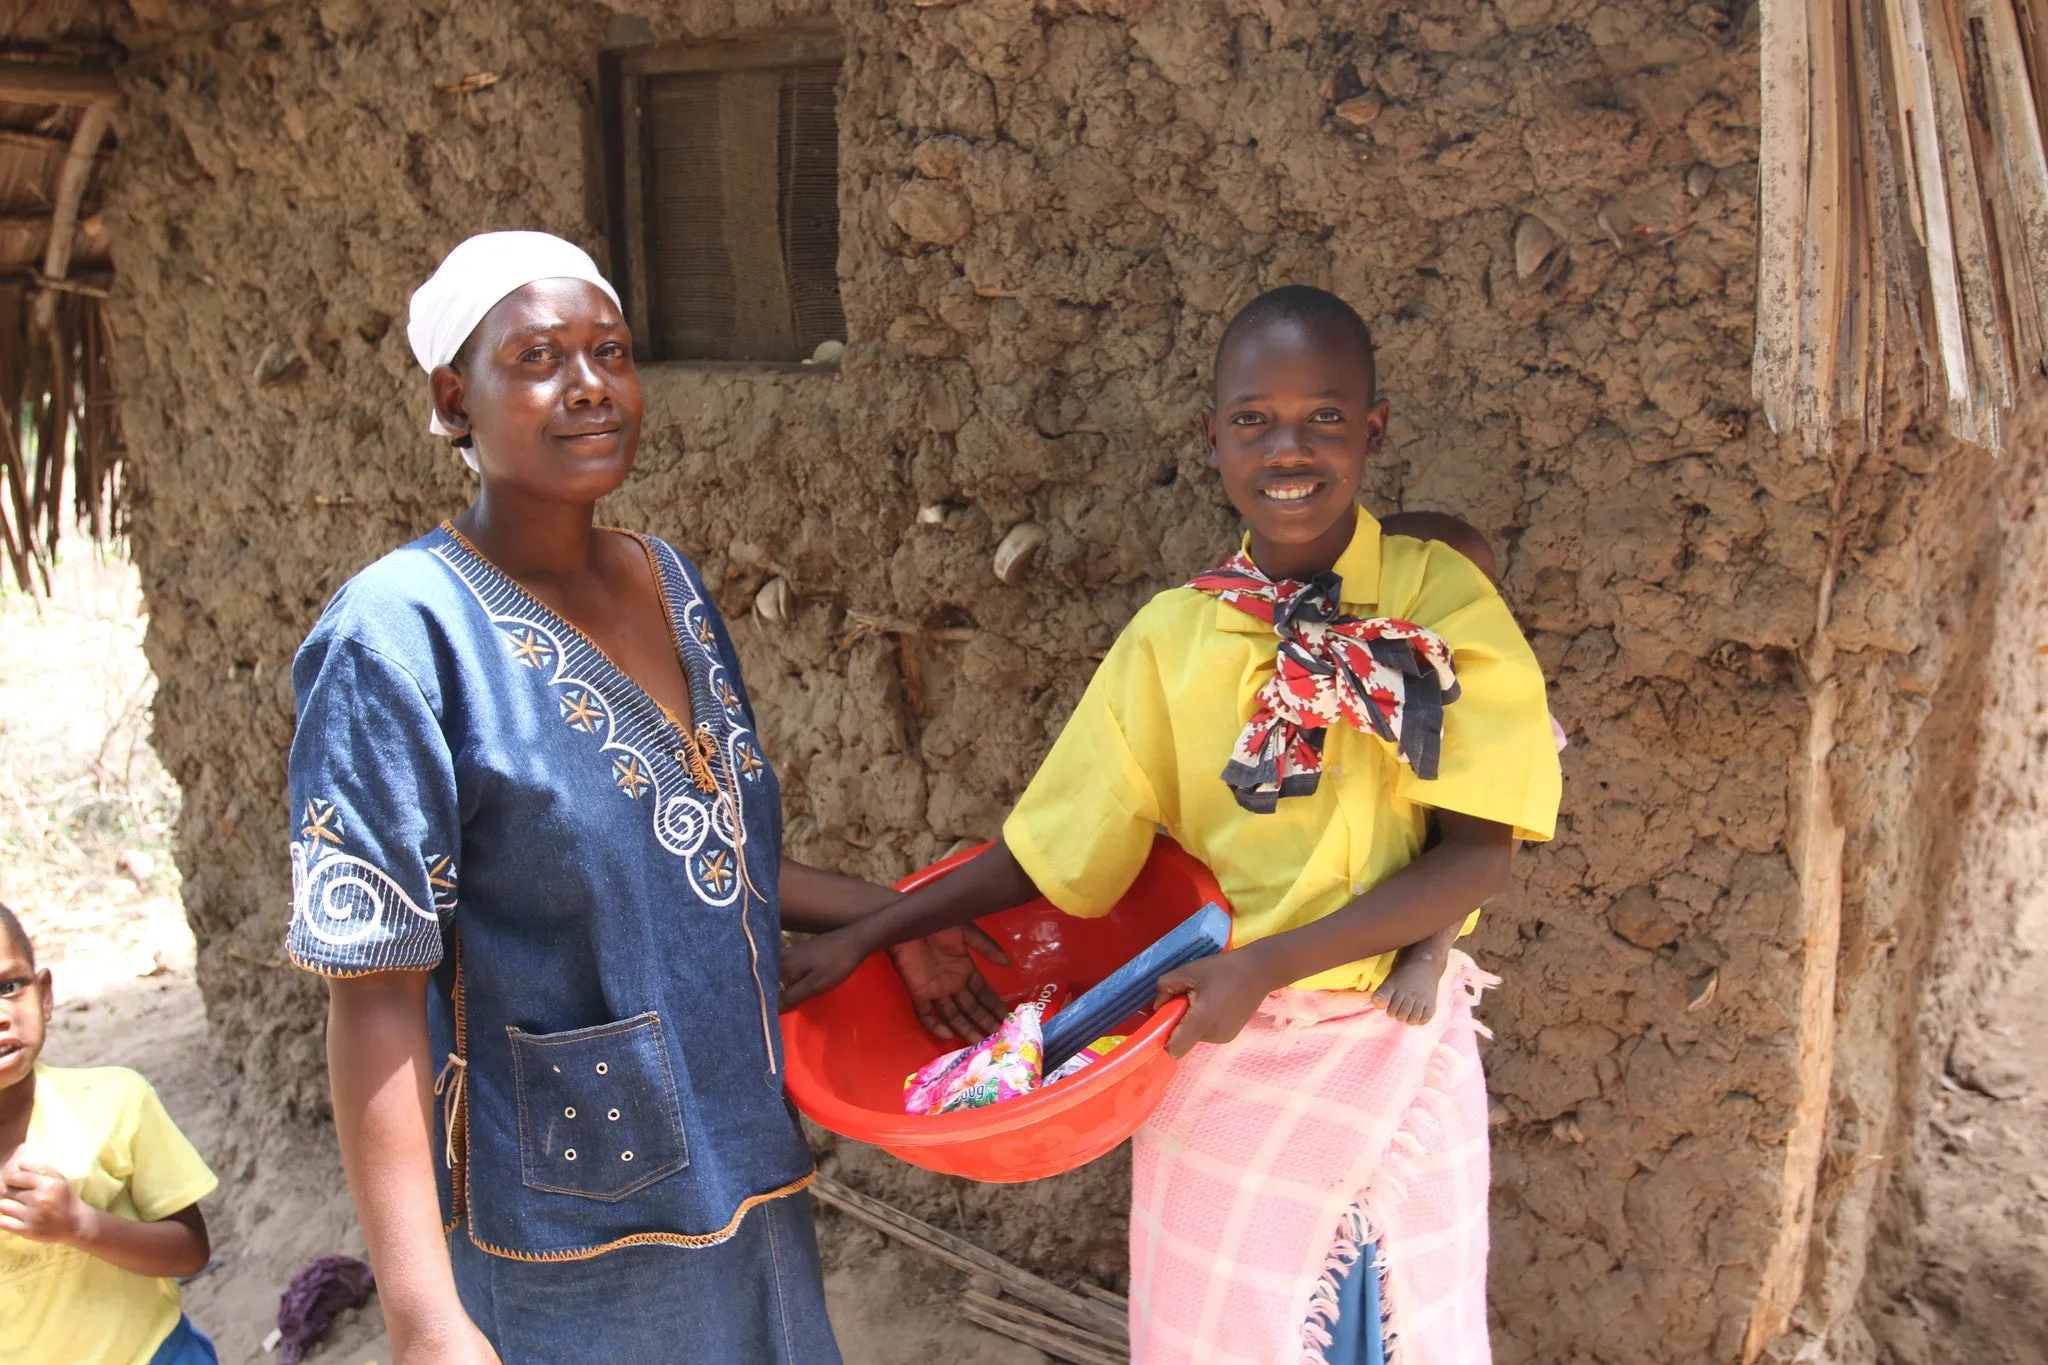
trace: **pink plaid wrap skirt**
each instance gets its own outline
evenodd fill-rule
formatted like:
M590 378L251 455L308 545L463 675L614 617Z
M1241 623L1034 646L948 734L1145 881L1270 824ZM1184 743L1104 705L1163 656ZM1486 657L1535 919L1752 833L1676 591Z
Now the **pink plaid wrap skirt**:
M1434 1019L1422 1026L1401 1025L1358 991L1276 991L1235 1042L1194 1048L1161 1104L1135 1138L1131 1251L1131 1350L1133 1365L1322 1365L1340 1277L1366 1242L1378 1242L1390 1365L1489 1365L1486 1284L1489 1161L1486 1093L1476 1040L1487 1032L1472 1016L1481 992L1498 981L1455 950L1443 976Z

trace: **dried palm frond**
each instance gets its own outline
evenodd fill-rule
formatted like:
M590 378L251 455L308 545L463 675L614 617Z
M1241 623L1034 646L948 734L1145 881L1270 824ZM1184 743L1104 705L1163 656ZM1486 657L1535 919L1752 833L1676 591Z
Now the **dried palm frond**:
M0 486L0 543L19 586L26 591L48 590L48 577L69 508L74 521L97 543L126 534L124 452L111 365L111 346L99 297L73 290L48 291L54 303L48 328L37 325L30 284L0 283Z
M2021 384L2048 371L2048 159L2042 114L2048 79L2048 0L1762 0L1762 186L1753 389L1774 429L1798 429L1816 450L1849 426L1863 447L1880 433L1888 381L1925 380L1954 437L1997 451Z

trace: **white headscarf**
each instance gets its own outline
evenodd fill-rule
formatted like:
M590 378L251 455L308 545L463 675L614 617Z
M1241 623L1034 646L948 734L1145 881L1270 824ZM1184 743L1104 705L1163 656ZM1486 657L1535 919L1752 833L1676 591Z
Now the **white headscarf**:
M407 337L417 361L427 373L450 363L484 316L507 295L535 281L558 278L580 279L596 285L618 306L618 295L587 253L570 242L546 233L530 231L498 231L472 236L451 250L433 275L411 297ZM429 429L438 436L454 435L434 412Z

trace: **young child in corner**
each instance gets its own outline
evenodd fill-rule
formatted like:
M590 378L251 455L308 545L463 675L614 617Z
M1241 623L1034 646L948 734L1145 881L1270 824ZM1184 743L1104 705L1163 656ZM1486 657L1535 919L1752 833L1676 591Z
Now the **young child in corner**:
M218 1183L141 1075L125 1068L55 1068L38 1063L53 1002L51 973L36 967L32 945L15 914L0 904L0 1183L0 1360L28 1365L210 1365L218 1360L212 1345L183 1317L176 1277L197 1273L208 1261L211 1243L198 1204Z
M1551 836L1561 784L1541 669L1486 574L1443 542L1391 535L1356 502L1364 467L1380 451L1388 419L1369 328L1347 304L1322 290L1291 286L1257 297L1225 327L1202 425L1211 460L1249 535L1226 563L1154 598L1121 634L991 849L950 875L836 931L798 944L784 956L785 1006L838 984L872 951L1042 895L1072 915L1105 914L1136 878L1160 825L1213 871L1235 912L1231 949L1163 977L1160 995L1189 999L1167 1049L1183 1060L1166 1098L1134 1138L1130 1336L1134 1365L1221 1360L1379 1362L1398 1335L1408 1360L1473 1365L1486 1360L1487 1109L1471 1007L1488 978L1448 945L1507 882L1514 841Z

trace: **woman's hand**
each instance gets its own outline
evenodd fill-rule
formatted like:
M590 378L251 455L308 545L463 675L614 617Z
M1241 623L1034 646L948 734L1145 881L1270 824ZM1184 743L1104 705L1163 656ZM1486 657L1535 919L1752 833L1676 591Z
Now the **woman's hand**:
M402 1344L395 1343L395 1365L501 1365L500 1358L480 1330L465 1316L458 1322L423 1330Z
M845 981L872 952L856 926L849 926L799 941L785 948L782 956L780 1009L786 1012L812 997L825 993Z
M998 965L1008 965L1009 959L997 943L977 925L942 929L924 938L891 947L890 954L911 995L921 1024L935 1037L976 1045L995 1032L1008 1010L973 960L973 952Z
M1205 957L1160 977L1155 1004L1162 1005L1172 998L1186 996L1189 1008L1167 1041L1167 1051L1175 1060L1184 1057L1198 1043L1227 1043L1237 1038L1272 989L1261 961L1251 951L1239 949Z

